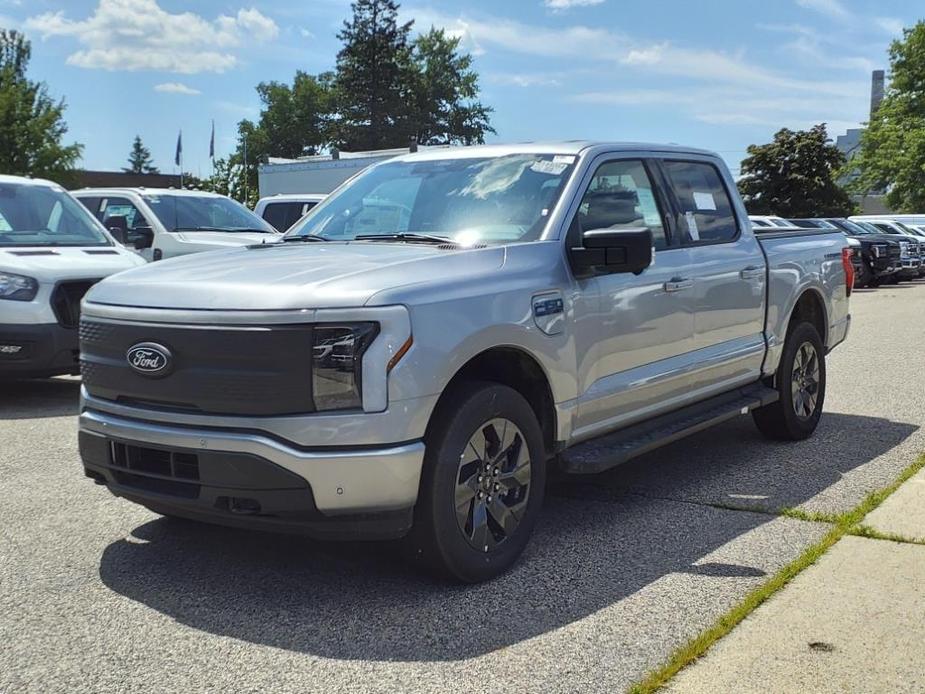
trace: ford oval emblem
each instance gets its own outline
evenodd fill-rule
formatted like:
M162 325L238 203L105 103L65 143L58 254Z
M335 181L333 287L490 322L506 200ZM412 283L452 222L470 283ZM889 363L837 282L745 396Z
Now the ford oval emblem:
M162 345L150 342L144 342L133 345L126 353L127 361L131 368L140 373L149 376L161 376L169 373L172 363L172 356L169 350Z

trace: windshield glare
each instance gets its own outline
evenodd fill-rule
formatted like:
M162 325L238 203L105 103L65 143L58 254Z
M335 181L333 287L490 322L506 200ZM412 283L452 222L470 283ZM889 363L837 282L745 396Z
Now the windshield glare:
M534 241L539 238L573 168L576 157L550 154L517 154L508 156L385 163L371 168L338 193L316 207L286 235L291 236L315 235L331 240L351 240L361 235L425 234L442 236L464 245Z
M267 223L238 202L225 197L198 195L152 195L142 196L149 206L168 231L193 231L256 232L277 233Z
M90 213L61 188L34 184L0 183L0 246L107 246L112 244Z

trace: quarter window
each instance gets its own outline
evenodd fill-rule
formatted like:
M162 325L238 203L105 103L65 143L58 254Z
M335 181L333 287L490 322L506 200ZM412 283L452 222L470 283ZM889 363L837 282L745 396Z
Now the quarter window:
M680 207L680 217L678 226L687 241L692 243L703 242L715 243L732 241L737 235L737 225L730 200L716 167L708 163L675 161L665 161L664 167Z
M622 160L603 163L595 172L581 202L573 227L577 226L577 233L597 229L625 229L647 227L652 231L655 249L667 248L667 240L660 212L655 197L654 187L643 163L638 160Z

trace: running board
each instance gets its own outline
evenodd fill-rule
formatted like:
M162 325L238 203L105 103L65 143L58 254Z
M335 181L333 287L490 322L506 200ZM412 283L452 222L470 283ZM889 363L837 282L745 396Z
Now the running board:
M602 436L566 449L561 455L559 464L562 471L574 474L591 474L601 472L660 447L728 420L777 401L779 397L778 391L759 383L731 391L709 399Z

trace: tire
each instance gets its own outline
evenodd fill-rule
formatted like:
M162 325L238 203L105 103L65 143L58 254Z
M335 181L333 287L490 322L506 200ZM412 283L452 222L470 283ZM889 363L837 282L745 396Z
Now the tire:
M774 385L780 396L777 402L752 411L754 422L763 435L773 440L794 441L806 439L815 431L822 413L825 397L826 377L824 348L818 332L811 323L801 322L791 326L784 347ZM811 350L815 355L815 366L807 356ZM793 393L795 387L799 388L796 400Z
M533 409L517 391L500 384L477 382L459 387L447 393L425 436L426 451L418 502L415 508L413 527L405 542L412 556L440 574L460 582L475 583L496 577L512 566L526 546L540 513L545 485L546 461L541 429Z

